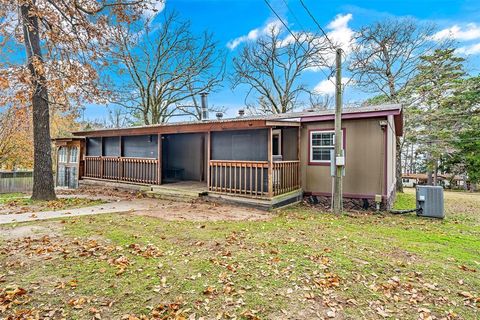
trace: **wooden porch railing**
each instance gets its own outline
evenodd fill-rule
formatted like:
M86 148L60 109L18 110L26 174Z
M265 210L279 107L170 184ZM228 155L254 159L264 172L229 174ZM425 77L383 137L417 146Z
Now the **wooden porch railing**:
M272 178L273 194L278 195L290 192L296 190L300 188L299 169L299 160L293 161L277 161L273 162L273 167Z
M158 184L158 160L149 158L137 158L115 157L85 156L85 172L84 176L94 178L112 180L134 182L152 184Z
M264 196L268 194L268 161L246 161L224 160L210 160L209 165L209 190L217 192L248 195L255 196Z
M268 184L268 177L269 161L241 161L219 160L210 160L209 165L209 190L222 193L239 194L254 196L269 196ZM299 160L294 161L283 161L273 162L272 173L272 195L274 196L293 191L300 188L299 167Z

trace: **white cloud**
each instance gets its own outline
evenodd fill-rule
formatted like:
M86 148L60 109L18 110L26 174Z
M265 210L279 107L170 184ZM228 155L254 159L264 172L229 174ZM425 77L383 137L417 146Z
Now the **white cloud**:
M231 50L235 49L241 44L245 42L258 40L257 39L260 37L272 31L272 30L279 31L281 30L283 25L280 20L276 19L266 23L264 26L250 30L246 35L241 36L229 41L226 46Z
M149 20L153 18L165 9L166 0L156 0L148 9L146 9L143 11L143 15L144 19Z
M334 78L330 78L321 81L315 86L313 90L315 94L324 95L333 95L335 92L335 80ZM346 85L350 80L350 78L344 77L343 77L341 81L343 85Z
M432 36L433 39L437 41L447 39L452 39L462 41L468 41L478 39L480 38L480 26L474 23L469 23L463 28L458 25L455 25L449 28L441 30Z
M353 18L352 14L344 14L346 15L339 14L328 24L326 28L331 31L327 31L328 38L336 45L340 45L343 50L347 53L351 52L350 51L350 47L354 32L348 25L349 21ZM308 32L294 32L297 39L303 39L309 36L313 36L313 34ZM295 41L295 38L290 34L282 41L281 45L287 45Z
M329 38L335 45L339 45L343 50L346 55L350 54L352 42L354 31L347 25L353 17L353 15L349 13L347 14L339 14L325 27L329 30L327 34ZM335 54L334 50L332 50L322 56L325 60L325 61L329 66L333 66L335 63ZM320 71L321 67L313 67L308 69L311 71L316 72Z
M457 53L467 55L471 55L480 54L480 43L478 43L476 44L470 45L458 48L456 51Z
M348 54L350 51L350 47L354 32L348 25L354 16L350 13L344 15L338 14L333 21L332 21L326 26L330 31L326 33L330 39L336 44L340 45L343 50Z

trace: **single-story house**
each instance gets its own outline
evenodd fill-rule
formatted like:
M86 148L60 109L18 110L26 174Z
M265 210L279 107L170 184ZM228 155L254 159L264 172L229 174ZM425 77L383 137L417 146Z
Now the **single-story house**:
M315 201L329 202L332 191L331 160L334 143L334 110L321 110L262 116L239 116L235 118L172 123L113 129L105 129L74 132L73 138L55 139L58 150L57 185L76 186L79 180L116 183L142 185L153 190L157 187L173 186L180 181L184 185L189 183L204 186L204 195L242 201L255 201L269 207L276 207L298 201L306 196ZM381 105L344 109L342 115L343 144L345 155L345 169L343 183L344 198L361 206L375 207L375 199L380 199L384 208L390 207L395 195L395 169L396 137L401 135L403 130L402 106L398 105Z

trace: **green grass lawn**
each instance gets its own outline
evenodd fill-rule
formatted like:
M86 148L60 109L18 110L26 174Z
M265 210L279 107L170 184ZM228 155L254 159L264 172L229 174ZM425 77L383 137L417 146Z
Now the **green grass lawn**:
M407 210L416 208L416 204L415 193L411 191L415 189L406 189L404 193L398 193L396 197L396 200L394 204L393 209L398 210Z
M11 193L1 194L0 192L0 204L2 204L9 201L20 198L25 197L26 195L22 193Z
M4 227L1 234L10 235L20 228L30 228L38 234L30 239L4 239L0 244L0 288L0 314L13 315L21 309L23 313L58 319L91 319L97 314L103 319L121 319L127 315L146 316L156 319L226 319L308 319L325 318L348 319L434 319L479 319L480 312L480 195L445 192L447 219L436 220L417 217L413 214L401 215L359 213L337 216L304 206L295 206L281 211L270 221L226 222L170 222L152 218L128 215L101 215ZM411 189L398 197L397 209L409 208L414 195Z

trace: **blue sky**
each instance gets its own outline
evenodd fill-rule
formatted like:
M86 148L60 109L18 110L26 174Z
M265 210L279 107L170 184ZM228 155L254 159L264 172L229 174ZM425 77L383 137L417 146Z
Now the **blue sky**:
M335 1L303 0L323 27L341 40L344 36L363 25L382 19L408 16L423 22L435 24L439 32L439 37L447 34L456 40L460 51L467 59L466 67L468 72L476 76L480 70L480 1L405 0L401 1ZM212 32L221 45L228 50L228 61L237 54L243 43L250 41L260 34L267 24L275 21L275 17L263 0L166 0L165 10L177 10L184 19L190 19L195 32L201 32L205 30ZM273 7L288 24L291 30L318 31L317 27L306 13L298 0L270 0ZM241 88L231 91L229 82L225 82L224 87L209 96L209 104L228 108L227 116L233 116L244 104L245 89ZM309 87L327 91L332 90L322 72L308 72L302 79ZM367 96L354 87L347 87L345 93L345 102L361 101ZM91 106L86 107L85 118L102 118L107 112L105 106Z

